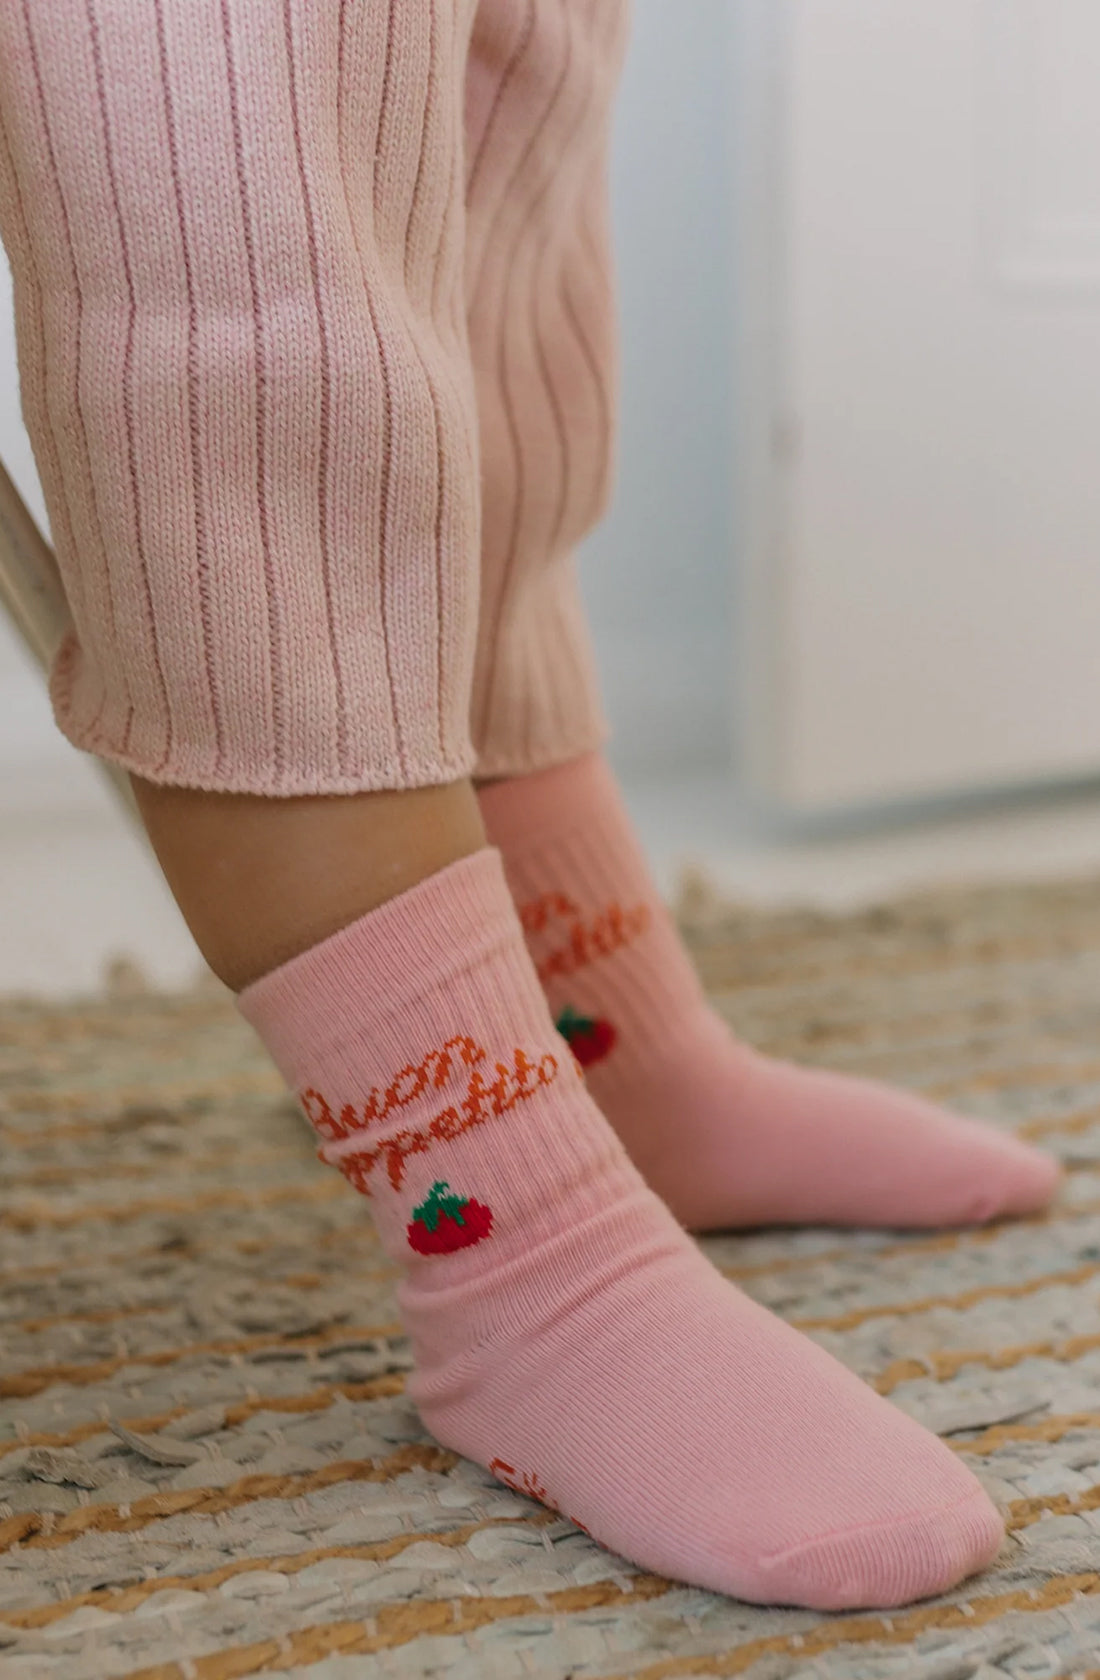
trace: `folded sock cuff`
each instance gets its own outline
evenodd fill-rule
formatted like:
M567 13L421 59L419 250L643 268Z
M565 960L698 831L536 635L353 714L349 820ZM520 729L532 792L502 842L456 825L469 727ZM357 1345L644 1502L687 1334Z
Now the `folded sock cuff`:
M245 989L237 999L240 1011L269 1046L276 1045L287 1018L293 1018L296 1038L321 1046L346 1031L349 998L354 998L357 1013L364 1022L382 1022L444 981L452 961L466 970L522 936L497 849L487 847L453 863L285 963Z

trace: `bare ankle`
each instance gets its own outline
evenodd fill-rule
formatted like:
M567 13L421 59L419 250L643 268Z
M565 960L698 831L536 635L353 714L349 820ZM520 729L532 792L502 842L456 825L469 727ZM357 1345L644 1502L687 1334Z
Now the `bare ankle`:
M486 843L476 800L469 782L410 790L283 799L155 785L133 777L135 797L161 867L201 951L215 973L235 991Z

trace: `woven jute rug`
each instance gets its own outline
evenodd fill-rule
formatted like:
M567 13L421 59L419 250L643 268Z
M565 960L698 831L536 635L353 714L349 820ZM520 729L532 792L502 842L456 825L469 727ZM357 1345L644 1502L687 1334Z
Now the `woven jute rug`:
M216 989L170 998L129 990L67 1007L13 1001L0 1008L4 1205L2 1248L4 1335L0 1365L0 1671L6 1680L225 1680L275 1671L321 1680L380 1676L572 1680L746 1675L751 1680L993 1680L1100 1672L1100 883L937 893L854 915L762 914L713 904L699 886L686 893L681 917L716 1005L747 1037L771 1051L905 1083L1051 1146L1071 1168L1062 1202L1050 1217L965 1233L769 1232L706 1241L712 1260L753 1295L804 1329L964 1455L1006 1511L1011 1536L995 1568L949 1597L895 1613L834 1616L753 1607L643 1575L572 1527L431 1442L403 1393L408 1364L386 1267L361 1200L314 1159L308 1134L253 1037Z

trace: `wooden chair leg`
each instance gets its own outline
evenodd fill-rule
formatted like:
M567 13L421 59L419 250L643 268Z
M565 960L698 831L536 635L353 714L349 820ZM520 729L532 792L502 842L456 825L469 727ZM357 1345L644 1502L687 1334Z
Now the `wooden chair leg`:
M0 603L7 612L25 645L43 670L47 670L58 645L70 622L65 598L54 554L4 466L0 461ZM119 767L100 760L99 765L132 820L139 821L128 778Z

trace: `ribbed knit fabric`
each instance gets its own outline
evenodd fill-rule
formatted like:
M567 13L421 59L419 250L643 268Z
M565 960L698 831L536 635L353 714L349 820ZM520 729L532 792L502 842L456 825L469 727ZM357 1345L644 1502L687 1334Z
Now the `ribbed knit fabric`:
M418 1362L410 1392L437 1438L587 1528L596 1539L651 1570L746 1598L823 1607L891 1605L947 1588L995 1554L1003 1531L998 1515L958 1457L826 1354L723 1281L645 1186L594 1104L545 1007L495 851L486 850L453 865L252 985L240 1000L322 1138L322 1154L369 1196L383 1244L406 1271L398 1294Z
M603 512L611 482L617 371L607 203L607 156L611 107L626 35L627 0L482 0L475 20L467 78L467 285L470 343L479 410L483 493L482 596L471 720L479 777L519 774L566 760L601 744L605 731L572 557L574 548Z
M950 1114L922 1099L874 1082L769 1059L737 1040L710 1007L650 875L613 776L603 758L594 753L558 769L484 788L480 800L490 841L501 849L532 954L556 1019L586 1066L592 1093L649 1182L690 1229L707 1229L785 1223L910 1227L955 1225L1036 1211L1051 1201L1060 1175L1054 1160L988 1126Z
M259 8L242 0L14 0L0 9L0 226L14 273L22 395L74 624L52 673L55 713L69 738L156 781L281 795L443 783L469 772L479 751L493 770L522 771L586 750L602 732L568 553L603 504L610 444L612 364L603 200L606 126L623 33L623 0L281 0ZM484 612L478 641L482 473L485 487Z

